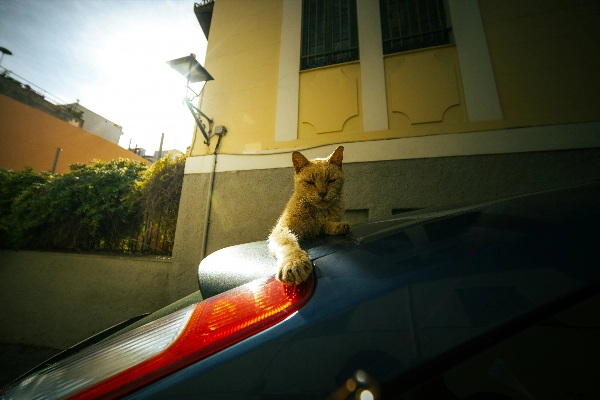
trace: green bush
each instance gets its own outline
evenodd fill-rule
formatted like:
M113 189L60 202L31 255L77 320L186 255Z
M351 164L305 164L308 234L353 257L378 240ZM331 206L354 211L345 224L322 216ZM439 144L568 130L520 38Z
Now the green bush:
M136 182L135 199L134 204L148 217L143 240L143 246L160 246L162 252L171 253L173 245L176 227L186 159L185 155L173 155L169 154L156 162L143 174L143 179Z
M72 251L87 251L102 250L168 254L172 252L186 157L168 155L148 168L142 163L122 159L106 163L95 160L91 165L79 164L70 165L70 173L54 175L46 172L38 173L29 168L21 172L4 169L0 171L0 248Z
M148 170L144 172L142 180L136 182L136 189L138 193L137 201L145 212L153 218L157 219L161 216L177 214L179 203L172 200L180 198L182 186L186 157L182 155L173 157L166 156L155 163Z
M100 248L117 250L124 238L138 235L143 224L143 213L135 206L136 190L136 183L142 180L147 167L144 163L122 159L106 162L94 161L91 165L75 164L70 166L70 173L55 175L44 173L36 174L29 170L22 172L3 171L2 177L13 184L7 190L6 197L2 198L3 211L9 208L10 212L1 227L9 245L15 248L32 249L54 249L88 251Z
M26 168L23 172L18 172L8 169L0 169L0 247L6 247L11 241L10 234L10 222L12 219L12 205L15 199L26 189L44 184L48 179L50 174L45 172L39 173L34 172L32 168Z

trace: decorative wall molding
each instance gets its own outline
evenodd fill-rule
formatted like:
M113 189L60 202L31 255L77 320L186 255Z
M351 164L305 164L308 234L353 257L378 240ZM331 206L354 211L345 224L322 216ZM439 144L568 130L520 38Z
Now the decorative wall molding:
M301 91L301 113L300 118L302 123L307 123L313 126L316 133L335 132L342 130L345 122L349 119L359 114L357 79L347 76L341 68L328 68L304 73Z
M303 149L302 148L286 149L243 154L218 154L217 172L291 167L291 151L298 150L309 158L324 157L328 155L339 145L345 146L344 163L460 156L579 149L600 147L600 122L558 125L451 134L444 134L420 137L335 144ZM185 174L210 173L214 163L214 155L187 158Z
M403 113L408 117L412 124L442 121L444 113L447 109L460 103L455 67L439 60L433 52L425 52L408 55L390 74L390 92L392 111Z

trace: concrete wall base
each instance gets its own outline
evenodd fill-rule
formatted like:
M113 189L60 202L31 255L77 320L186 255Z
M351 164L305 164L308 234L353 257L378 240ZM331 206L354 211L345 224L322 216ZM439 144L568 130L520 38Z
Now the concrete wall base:
M600 178L600 148L583 149L411 159L348 163L344 164L345 177L346 219L352 223L383 218L410 210L456 203L484 201L525 193L589 182ZM207 254L231 245L266 239L293 191L293 172L290 155L290 168L280 168L232 171L216 173L208 239ZM205 203L208 177L208 173L194 173L185 175L175 245L177 255L185 254L185 268L192 268L194 274L198 264L204 224Z
M98 255L85 255L27 251L0 251L0 342L41 346L64 349L129 318L148 312L152 312L169 304L173 299L165 282L177 281L172 261L143 257L125 257Z

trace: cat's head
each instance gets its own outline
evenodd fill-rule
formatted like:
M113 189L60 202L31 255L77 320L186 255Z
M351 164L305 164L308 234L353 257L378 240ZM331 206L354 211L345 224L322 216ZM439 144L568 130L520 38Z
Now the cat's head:
M296 151L292 153L292 160L295 172L295 194L311 204L320 208L326 208L334 201L341 197L344 179L344 174L342 168L343 150L343 146L339 146L329 157L320 159L309 160L300 153Z

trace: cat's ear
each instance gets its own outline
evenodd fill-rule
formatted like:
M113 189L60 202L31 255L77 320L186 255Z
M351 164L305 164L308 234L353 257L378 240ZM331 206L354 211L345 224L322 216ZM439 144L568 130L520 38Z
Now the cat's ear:
M300 172L303 168L310 164L310 161L304 156L299 152L295 151L292 154L292 160L294 168L296 174Z
M327 159L328 162L331 163L338 165L340 167L342 166L343 154L344 147L343 146L339 146Z

